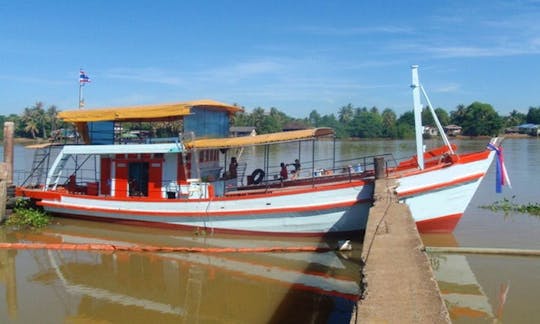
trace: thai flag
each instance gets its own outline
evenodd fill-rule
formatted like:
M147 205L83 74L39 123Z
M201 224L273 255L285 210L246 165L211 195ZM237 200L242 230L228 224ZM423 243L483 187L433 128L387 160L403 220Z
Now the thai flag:
M85 73L81 68L80 73L79 82L82 84L86 83L91 82L90 79L86 73L85 75Z

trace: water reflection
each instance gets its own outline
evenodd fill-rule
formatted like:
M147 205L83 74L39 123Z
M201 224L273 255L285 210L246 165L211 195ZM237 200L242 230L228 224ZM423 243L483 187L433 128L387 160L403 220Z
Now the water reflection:
M513 323L522 322L527 323L540 315L536 302L540 285L540 263L537 257L506 256L471 254L455 254L433 253L429 255L434 274L453 323L496 323L509 322ZM425 246L450 247L455 247L459 246L453 234L421 234Z
M195 323L218 322L252 323L317 322L348 323L359 292L359 270L356 253L361 249L358 245L356 250L346 255L331 252L321 253L250 253L242 254L134 253L127 252L99 253L79 251L41 250L0 251L0 268L5 299L0 306L0 322L56 322L80 320L116 322L176 322ZM321 246L334 243L311 240L288 239L283 241L262 238L222 236L194 236L189 233L183 236L174 231L114 225L63 219L58 223L40 232L3 232L3 241L63 243L104 243L120 245L144 245L218 247ZM45 303L47 311L41 312Z

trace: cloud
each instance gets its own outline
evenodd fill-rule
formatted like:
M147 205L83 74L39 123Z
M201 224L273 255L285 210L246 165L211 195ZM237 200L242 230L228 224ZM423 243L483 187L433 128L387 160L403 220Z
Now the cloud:
M397 26L393 26L390 25L386 26L380 26L358 27L343 27L341 28L325 26L305 26L296 28L296 30L310 34L316 35L327 36L349 36L371 34L409 34L413 32L413 29L409 27Z
M139 68L141 69L133 68L129 69L125 68L115 68L117 69L112 69L104 73L104 77L114 79L120 79L132 81L137 81L142 82L163 84L168 85L181 85L186 83L186 78L182 78L176 73L169 72L162 69L154 68Z
M458 84L454 83L452 84L448 84L439 86L431 90L435 93L449 93L458 92L461 88L462 87Z

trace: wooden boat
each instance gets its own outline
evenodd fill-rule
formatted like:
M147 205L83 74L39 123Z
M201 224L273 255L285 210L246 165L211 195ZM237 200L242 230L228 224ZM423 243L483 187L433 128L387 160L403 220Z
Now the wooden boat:
M242 108L210 100L201 100L174 104L67 111L59 113L59 118L74 124L83 141L83 145L49 145L36 154L33 173L18 191L19 195L33 200L47 211L59 215L104 221L184 228L194 230L272 235L319 236L364 231L372 201L375 174L396 178L399 201L409 204L420 231L452 231L485 175L495 153L488 149L459 155L445 137L445 146L424 153L421 132L421 121L417 123L417 155L398 163L391 154L337 160L333 129L318 128L241 137L228 137L230 117ZM172 138L137 138L141 143L133 143L133 139L121 137L121 123L165 122L181 121L181 134ZM302 170L291 176L270 159L274 145L296 147L298 154L291 159L302 157ZM241 159L227 167L230 157L238 158L245 147L263 147L256 165L249 166ZM413 66L413 94L416 116L421 116L420 94L417 69ZM253 171L247 177L246 170Z

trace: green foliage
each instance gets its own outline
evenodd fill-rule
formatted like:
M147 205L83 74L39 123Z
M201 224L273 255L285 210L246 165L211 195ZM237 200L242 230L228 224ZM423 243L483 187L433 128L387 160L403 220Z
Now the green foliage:
M505 127L511 127L520 125L525 123L527 118L527 114L521 113L515 110L511 111L508 116L503 117Z
M397 117L395 113L389 108L386 108L383 112L381 116L382 120L382 137L386 138L390 138L393 139L398 137Z
M10 216L6 222L6 225L15 226L26 228L41 228L46 226L51 222L51 217L44 212L35 208L31 206L30 201L26 199L17 199L16 205L14 209L14 213Z
M530 214L536 216L540 216L540 203L517 204L512 201L515 197L514 195L511 200L505 197L503 200L497 201L490 205L486 206L480 206L483 208L489 209L493 211L502 211L506 213L514 212Z
M526 118L527 123L540 124L540 107L530 107L528 112Z
M373 137L377 138L382 136L382 129L383 127L382 118L377 109L374 106L369 112L366 108L358 109L355 112L354 117L349 126L349 132L353 137L364 138L368 138Z
M15 125L15 136L27 138L48 138L52 131L67 126L64 122L60 121L57 117L58 111L56 106L52 105L45 109L45 105L41 102L37 101L33 106L24 108L23 112L20 116L13 114L4 119L6 120L13 121Z
M464 135L473 136L481 136L486 135L493 136L498 134L501 130L503 125L503 121L491 105L478 102L474 102L465 109L462 118L461 126L462 126Z
M428 125L434 127L436 126L436 124L432 114L429 108L425 107L422 112L422 121L424 125ZM434 110L436 115L440 122L442 126L449 125L450 119L450 118L448 114L444 109L440 108L435 108Z

